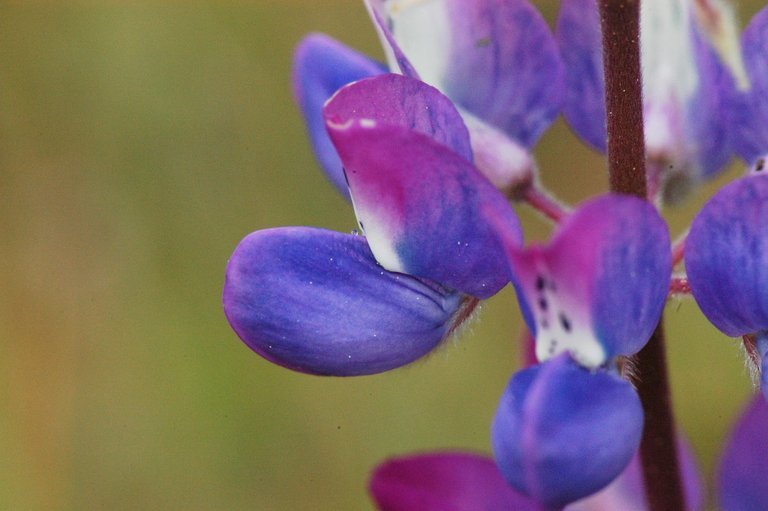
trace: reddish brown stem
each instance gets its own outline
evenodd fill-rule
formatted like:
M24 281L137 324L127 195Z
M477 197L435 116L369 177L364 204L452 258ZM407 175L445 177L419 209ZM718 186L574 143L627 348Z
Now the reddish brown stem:
M673 277L670 282L670 288L669 290L670 294L684 294L686 295L691 293L690 285L687 277Z
M682 263L684 258L685 242L687 238L687 234L680 238L673 244L672 249L672 261L673 267L677 267Z
M610 186L612 191L634 195L643 198L647 197L641 87L639 18L640 0L599 0L601 22L606 95L607 134ZM680 511L686 508L680 477L666 361L662 319L647 344L637 355L638 382L637 387L645 414L645 425L640 451L648 503L650 511Z
M570 210L540 188L534 184L528 187L523 194L523 199L533 208L547 218L556 223L560 222L570 214Z

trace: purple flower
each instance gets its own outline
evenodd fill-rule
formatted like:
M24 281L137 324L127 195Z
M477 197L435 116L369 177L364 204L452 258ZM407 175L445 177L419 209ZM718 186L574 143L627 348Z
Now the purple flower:
M562 102L562 68L555 43L543 18L526 0L443 0L428 2L401 0L368 0L367 5L380 34L392 71L434 85L456 104L468 128L476 167L498 188L508 192L529 185L533 179L534 166L530 150L543 132L557 116ZM323 123L319 121L322 104L342 83L381 73L380 65L327 38L315 35L308 38L299 46L294 66L295 89L318 158L332 182L345 194L340 164L328 142Z
M384 511L545 511L541 505L511 488L490 458L480 454L461 452L437 452L412 455L388 460L375 469L370 481L370 492L379 510ZM648 511L645 498L639 456L635 454L626 469L610 484L599 492L567 506L564 511ZM680 441L678 445L689 511L700 511L703 507L702 484L695 460L686 442Z
M639 445L643 424L643 413L638 397L631 385L616 374L615 357L634 354L646 343L659 320L666 299L671 271L670 239L665 223L650 203L630 196L607 195L585 202L561 224L548 245L519 248L512 229L506 230L504 222L495 222L510 263L510 271L528 327L536 338L536 356L542 363L515 374L502 398L492 426L493 454L503 475L514 488L549 509L557 509L591 494L606 486L624 470Z
M506 480L516 489L549 509L557 509L590 495L606 486L623 471L639 446L643 427L643 413L639 398L630 384L616 375L604 371L592 372L575 364L568 354L563 354L542 364L531 367L514 375L501 400L492 425L492 442L495 461Z
M652 188L660 187L665 202L673 202L681 197L695 182L713 175L726 164L733 150L732 132L728 128L729 110L732 106L734 91L734 74L741 85L744 81L738 50L728 46L735 39L734 18L724 3L710 2L709 12L699 12L702 3L689 0L645 0L641 12L643 86L645 135L649 182ZM597 149L604 152L606 148L606 132L600 23L595 0L564 0L561 4L556 33L565 66L567 91L564 109L564 116L578 135Z
M520 230L514 213L504 197L470 164L471 152L466 128L452 103L434 88L413 79L395 75L384 75L354 83L338 93L325 107L326 125L343 164L358 221L365 237L303 227L277 228L254 232L242 241L229 261L223 295L224 309L231 326L249 347L272 362L307 373L344 376L375 373L402 366L428 353L463 321L477 302L496 293L508 280L505 260L495 242L496 234L482 216L488 210L501 219L520 243Z

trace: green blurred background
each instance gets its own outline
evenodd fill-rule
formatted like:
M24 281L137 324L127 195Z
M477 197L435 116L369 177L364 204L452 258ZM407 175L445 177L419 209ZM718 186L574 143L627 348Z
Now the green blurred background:
M517 365L520 318L513 292L506 290L486 304L480 316L459 340L413 366L378 376L346 379L309 377L273 366L248 350L230 330L221 311L220 294L226 260L239 240L250 231L277 225L313 225L348 231L356 226L352 212L318 172L290 93L290 63L293 46L309 31L323 31L377 57L380 49L361 1L258 1L104 5L97 3L0 5L0 382L0 510L371 510L365 487L370 468L387 456L419 450L462 448L488 452L489 422L506 381ZM668 331L676 410L707 475L712 473L722 438L750 390L738 344L708 326L691 300L668 305ZM558 121L536 149L543 180L571 204L606 188L605 164ZM740 169L737 163L725 177L707 186L682 209L667 214L673 234L681 232L701 203ZM545 239L549 225L520 207L529 240ZM741 3L741 20L747 20L761 2ZM557 2L537 2L552 21Z

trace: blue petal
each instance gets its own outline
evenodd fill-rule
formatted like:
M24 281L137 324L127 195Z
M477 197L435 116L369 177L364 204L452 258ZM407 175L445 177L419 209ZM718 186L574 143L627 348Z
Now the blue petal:
M768 509L768 443L765 436L768 431L768 403L760 396L755 396L747 409L737 423L726 446L720 465L718 479L719 500L722 511L754 511Z
M732 77L714 49L704 39L698 32L694 32L693 38L696 66L699 71L699 85L694 95L690 98L686 108L686 137L689 142L700 177L707 178L717 174L729 162L734 150L734 130L729 128L730 117L736 105L736 94Z
M307 131L316 156L327 176L340 192L348 198L348 192L338 156L328 137L322 113L322 107L331 95L344 85L363 78L383 73L385 69L382 65L330 38L322 34L313 34L304 38L297 48L294 58L293 71L294 92L305 119Z
M232 328L251 349L274 363L302 372L325 375L348 376L377 373L405 365L425 355L451 332L455 315L460 312L462 299L459 295L407 276L388 272L377 265L363 237L304 227L290 227L256 231L242 240L229 261L223 295L225 313Z
M694 219L685 247L685 264L693 296L704 314L716 327L729 336L740 336L768 328L768 221L768 175L756 175L738 180L721 189L702 209Z
M562 0L556 27L556 35L565 69L565 103L563 109L564 116L576 133L585 141L601 152L606 152L606 118L604 100L605 88L603 70L600 23L595 0Z
M421 79L437 87L461 107L485 122L500 129L513 139L530 149L558 114L562 96L562 66L554 39L544 19L527 0L445 0L438 2L423 2L399 3L395 1L369 0L369 4L386 46L394 53L396 62L404 74L414 77L417 71Z
M499 291L509 280L502 251L496 240L494 229L486 222L481 209L491 210L507 224L519 246L521 238L520 227L514 212L504 196L489 183L467 160L423 134L398 126L386 126L365 119L340 125L329 122L329 131L346 169L356 215L378 262L386 269L429 279L445 286L479 298L487 298Z
M761 390L767 401L768 399L768 330L764 330L756 334L756 346L760 359L760 384Z
M733 126L736 136L736 152L749 163L768 151L768 103L765 99L768 95L768 8L763 8L753 19L744 31L742 38L743 57L751 84L751 89L739 96L739 102L734 111Z
M631 460L640 443L643 425L643 413L639 398L629 383L607 372L591 372L576 365L568 355L564 354L541 365L532 367L518 373L512 378L502 398L492 425L492 446L497 465L509 483L520 492L551 508L559 508L592 494L606 486L622 472Z
M324 107L323 112L326 119L330 119L336 124L342 124L350 120L368 119L382 124L405 127L425 134L448 147L468 161L472 161L472 151L469 138L469 134L461 116L451 101L436 89L418 80L395 74L386 74L355 82L340 89Z

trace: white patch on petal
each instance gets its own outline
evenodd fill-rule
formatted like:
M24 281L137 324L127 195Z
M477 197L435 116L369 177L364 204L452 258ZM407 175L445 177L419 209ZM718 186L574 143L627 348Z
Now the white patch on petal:
M444 0L388 0L385 5L394 37L403 52L417 71L423 81L442 90L441 84L450 63L451 34L452 28ZM391 70L399 70L391 54L387 52Z
M671 99L683 104L693 95L698 86L698 73L695 65L694 52L691 36L692 27L691 23L690 0L644 0L641 4L641 49L645 101L664 103Z
M592 370L606 363L606 355L601 345L596 338L590 324L586 303L580 303L563 294L558 288L558 284L544 266L540 266L532 286L528 286L531 309L536 322L536 356L541 363L567 350L577 363Z
M693 23L691 0L644 0L641 4L641 60L643 71L643 94L646 152L650 161L661 168L664 175L669 174L668 169L673 169L677 174L684 175L696 171L690 166L689 157L695 153L695 147L691 147L695 142L686 138L684 122L687 106L699 86L699 76L692 37Z
M350 187L350 194L354 211L359 225L376 260L384 269L394 272L405 273L403 266L393 244L394 238L393 234L380 219L387 219L387 210L374 204L364 206L356 202L354 193Z

